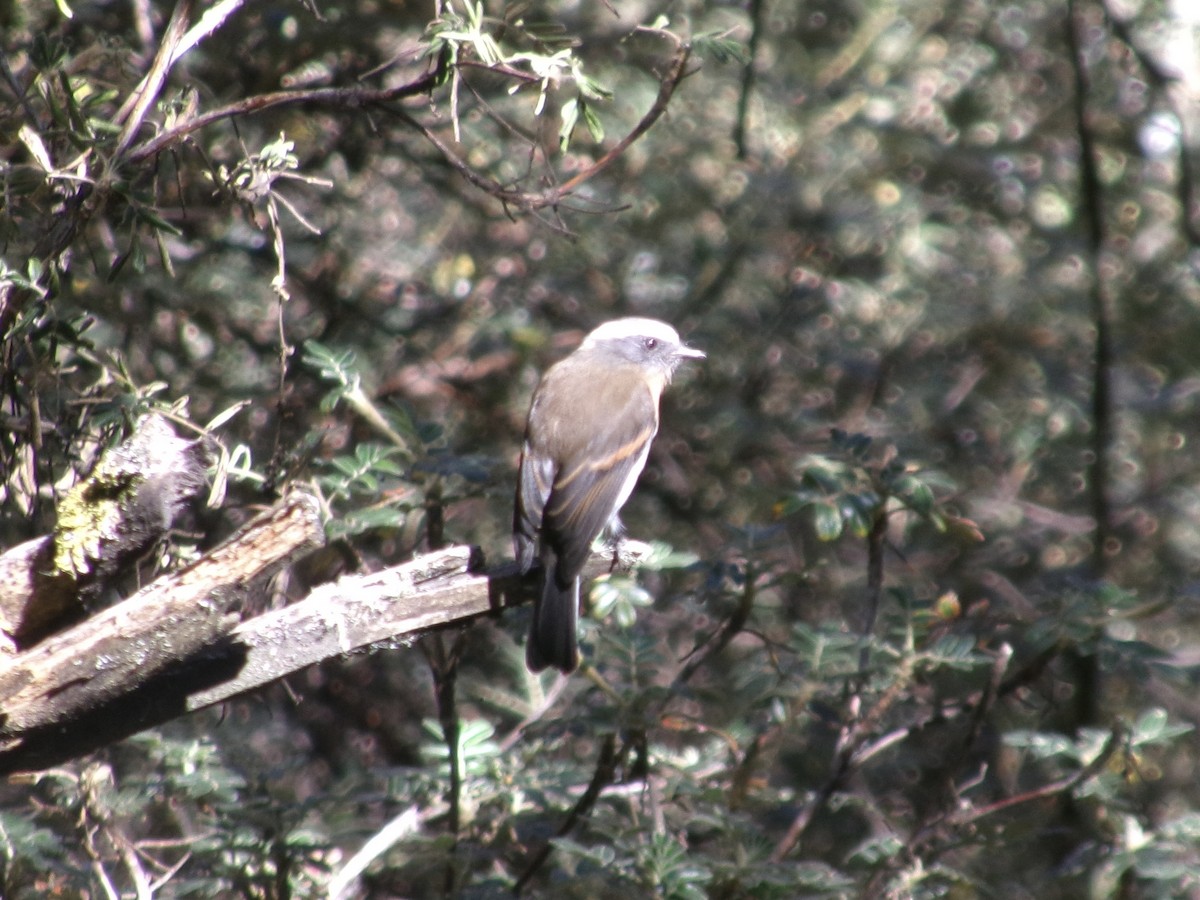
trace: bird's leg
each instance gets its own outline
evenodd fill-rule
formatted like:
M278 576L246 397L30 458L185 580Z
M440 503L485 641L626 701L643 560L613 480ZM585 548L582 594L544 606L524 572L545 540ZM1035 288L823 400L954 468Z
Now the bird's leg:
M620 562L620 553L624 538L624 527L618 516L614 515L610 520L603 532L603 539L611 551L612 555L610 566L610 572L615 571Z

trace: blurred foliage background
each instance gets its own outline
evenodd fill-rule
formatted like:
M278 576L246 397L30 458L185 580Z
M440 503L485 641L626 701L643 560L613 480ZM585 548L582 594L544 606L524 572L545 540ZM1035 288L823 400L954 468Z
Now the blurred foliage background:
M334 550L297 573L297 583L401 561L440 543L478 543L491 561L508 558L515 457L536 377L597 323L623 314L661 317L709 354L665 395L661 433L625 517L631 537L664 543L639 580L601 583L583 637L590 670L566 680L528 675L521 660L527 612L321 666L277 687L0 789L2 896L326 897L360 849L365 870L344 897L569 897L1186 897L1200 890L1200 793L1196 790L1200 473L1197 463L1200 323L1200 19L1189 0L622 2L327 0L247 3L0 2L0 258L0 541L5 548L53 529L56 501L145 409L169 410L185 435L214 421L224 490L155 561L166 567L213 544L294 481L321 490ZM174 12L199 34L142 111L134 105ZM662 90L689 49L677 90ZM359 103L355 91L396 91Z

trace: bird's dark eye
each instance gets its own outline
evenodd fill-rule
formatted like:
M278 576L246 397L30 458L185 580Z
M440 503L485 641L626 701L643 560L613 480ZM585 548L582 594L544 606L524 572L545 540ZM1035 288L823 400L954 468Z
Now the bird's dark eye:
M643 339L644 347L648 350L654 350L658 345L658 340L652 337L648 337Z

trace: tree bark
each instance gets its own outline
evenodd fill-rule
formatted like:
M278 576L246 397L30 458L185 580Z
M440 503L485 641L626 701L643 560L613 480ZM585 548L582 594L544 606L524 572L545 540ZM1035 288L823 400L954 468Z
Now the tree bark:
M106 451L86 478L81 479L58 503L56 532L22 544L0 556L0 656L18 653L81 616L113 585L116 577L129 569L166 535L183 506L204 489L209 456L205 442L179 438L165 418L154 414L142 417L128 439Z
M0 665L0 775L46 768L92 751L144 729L257 688L323 660L371 646L405 644L429 629L465 621L531 600L538 587L538 572L523 577L511 561L484 572L481 551L465 546L449 547L378 572L349 574L317 588L297 603L240 622L237 613L251 595L266 590L266 580L287 563L323 542L315 499L297 491L199 560L152 583L132 597ZM617 560L608 550L594 553L584 573L589 577L615 568L632 569L647 551L646 545L626 541Z

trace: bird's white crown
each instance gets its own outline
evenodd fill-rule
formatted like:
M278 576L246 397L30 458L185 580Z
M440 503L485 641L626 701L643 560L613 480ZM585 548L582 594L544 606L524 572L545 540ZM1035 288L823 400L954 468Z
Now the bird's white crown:
M585 348L607 340L618 340L633 337L651 337L676 345L681 343L679 335L670 325L655 319L636 317L629 317L609 321L597 327L586 336L581 347Z

